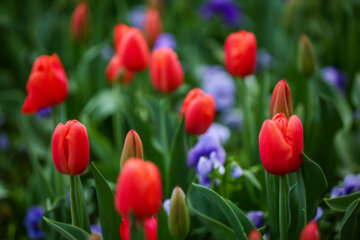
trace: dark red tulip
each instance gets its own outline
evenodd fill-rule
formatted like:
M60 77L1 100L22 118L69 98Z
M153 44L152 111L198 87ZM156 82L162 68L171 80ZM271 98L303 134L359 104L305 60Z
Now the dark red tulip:
M85 2L83 2L78 4L74 11L72 15L71 22L71 33L73 38L78 41L84 39L86 36L88 32L89 24L89 15L88 4Z
M293 109L291 93L290 89L288 85L285 80L282 80L278 82L273 91L270 106L270 117L272 118L275 114L280 113L284 113L288 119L293 113Z

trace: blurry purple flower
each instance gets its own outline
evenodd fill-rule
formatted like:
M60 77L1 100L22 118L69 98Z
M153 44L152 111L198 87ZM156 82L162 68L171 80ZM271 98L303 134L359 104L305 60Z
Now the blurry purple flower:
M226 111L221 114L220 119L222 122L223 123L228 126L235 129L239 129L239 131L242 127L243 117L242 111L234 108Z
M42 108L36 112L36 117L41 119L42 118L46 118L50 117L52 112L52 108L50 107L45 107L43 108Z
M157 38L154 45L153 49L158 49L164 47L169 47L173 49L174 50L176 49L176 45L177 45L175 37L170 33L161 33Z
M231 174L232 178L236 178L234 179L241 177L243 175L243 171L241 167L236 165L233 165L231 170Z
M169 215L170 207L171 199L166 199L165 201L164 199L163 206L163 207L166 213Z
M130 26L136 27L142 30L144 25L144 19L146 7L143 5L137 5L130 9L128 15L128 21Z
M201 176L200 174L199 179L199 183L204 186L210 188L211 188L211 184L210 186L211 181L210 177L206 176Z
M317 212L315 218L312 220L316 221L320 218L322 217L323 213L323 209L321 207L317 207Z
M234 105L235 101L236 86L232 77L227 73L223 67L219 66L202 66L198 72L202 81L202 88L205 92L210 94L214 97L216 105L216 110L221 111L230 108Z
M4 133L0 133L0 149L1 151L5 151L9 149L10 145L10 142L8 136Z
M353 174L348 174L344 179L344 184L345 194L348 194L359 191L360 189L360 174L357 175Z
M256 71L258 72L262 72L263 70L271 67L272 58L270 54L264 49L260 49L257 51L256 66Z
M209 158L202 156L201 156L199 160L196 168L196 172L201 176L205 176L209 174L212 170L213 164ZM213 151L212 153L214 153Z
M343 93L345 92L345 89L347 80L346 76L343 72L332 66L329 66L322 69L322 74L323 78L325 81L339 90Z
M345 195L345 190L344 188L339 186L335 186L332 190L330 196L330 198L334 198L339 197Z
M213 123L205 133L200 136L201 139L203 136L210 135L216 138L223 144L227 142L229 140L231 133L229 128L221 124L217 123Z
M210 179L208 175L212 172L213 169L217 170L221 175L225 173L225 169L223 165L216 157L216 152L211 152L209 157L201 156L196 168L196 171L199 176L199 183L205 186L210 187ZM219 180L215 179L215 183L220 181Z
M202 156L209 158L211 153L214 152L216 158L219 162L223 164L225 161L226 154L225 151L221 145L219 140L215 137L211 135L205 135L201 137L193 148L191 148L187 155L187 163L189 167L196 167L198 163L198 162Z
M102 233L102 232L101 228L99 224L93 224L89 227L91 228L91 232L93 233L97 233L101 235Z
M224 23L231 26L236 26L240 23L242 15L241 9L239 4L232 0L206 0L204 4L200 7L199 12L200 16L205 20L208 20L214 17L220 17L223 23Z
M40 226L44 212L43 208L40 206L35 206L27 210L26 216L24 220L24 223L27 229L27 231L29 238L34 239L44 238L45 236L44 232L40 229Z
M265 221L264 216L265 215L263 211L249 211L247 214L248 219L253 223L256 228L260 228L264 226Z

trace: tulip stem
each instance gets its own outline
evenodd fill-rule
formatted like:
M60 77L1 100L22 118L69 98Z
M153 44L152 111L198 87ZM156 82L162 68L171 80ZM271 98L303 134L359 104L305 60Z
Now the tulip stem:
M288 198L289 186L288 179L287 175L281 175L279 181L280 186L279 189L279 221L280 227L279 225L280 233L280 240L287 240L288 238L288 228L289 224L288 213L288 206L289 208L288 202Z
M160 123L161 137L163 149L164 164L166 168L167 170L170 163L169 162L169 150L167 133L167 129L166 112L168 108L168 99L162 99L160 102Z
M130 214L130 239L137 240L144 240L145 238L144 225L143 221L139 221L137 224L134 214Z
M120 149L120 152L116 152L116 160L117 162L119 158L120 160L121 150L123 146L122 138L123 140L122 127L122 119L120 109L122 109L121 104L121 96L122 98L121 92L121 88L119 84L115 84L113 88L114 94L115 97L116 95L116 102L117 102L119 106L117 107L112 119L112 122L114 131L113 131L115 136L114 137L115 139L116 149Z
M76 204L76 196L75 181L75 177L74 175L70 175L70 196L71 214L72 224L75 226L80 227L79 221L78 212Z
M306 199L306 195L304 183L302 167L300 167L296 173L297 179L298 190L299 200L299 208L300 210L299 215L299 219L298 223L303 225L301 229L306 225L307 221L307 212ZM303 220L302 218L303 215Z

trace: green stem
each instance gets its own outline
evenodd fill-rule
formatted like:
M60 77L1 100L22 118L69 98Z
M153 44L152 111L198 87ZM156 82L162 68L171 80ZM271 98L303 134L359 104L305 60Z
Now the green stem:
M302 224L304 227L307 222L307 214L306 209L307 211L306 200L306 195L304 181L302 172L302 168L301 166L297 172L296 171L298 189L299 203L300 212L299 215L299 224ZM303 215L303 219L301 219L302 217Z
M78 211L76 203L76 196L75 181L75 177L77 176L71 175L70 176L70 196L71 214L72 224L75 226L80 227L78 212Z
M115 112L112 119L112 121L115 137L114 135L116 147L115 149L119 149L119 151L115 154L117 155L116 158L117 162L120 158L121 152L121 150L123 146L123 140L122 142L123 137L122 128L122 123L121 110L120 112L121 106L121 88L120 84L115 84L113 88L114 94L115 97L116 95L116 100L118 104L117 110Z
M132 213L130 216L130 239L137 240L145 240L145 236L144 225L143 221L140 221L137 223L134 215Z
M282 175L284 176L280 176L280 180L279 185L280 183L279 196L279 218L280 240L287 240L288 238L288 226L289 221L288 216L288 195L289 187L287 175Z
M161 137L163 149L163 155L165 168L168 169L169 167L170 162L169 157L169 149L167 133L167 125L166 116L167 118L166 112L168 108L168 99L165 98L160 101L160 119Z

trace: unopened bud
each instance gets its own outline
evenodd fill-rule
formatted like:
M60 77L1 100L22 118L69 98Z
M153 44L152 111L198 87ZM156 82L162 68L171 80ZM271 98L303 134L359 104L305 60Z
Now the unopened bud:
M301 35L298 47L298 68L301 73L307 77L311 76L315 71L316 63L316 61L314 52L313 47L310 40L305 34Z
M272 118L275 114L280 113L284 113L289 120L290 117L293 113L293 109L291 93L290 89L288 85L284 79L280 81L279 81L275 87L273 91L270 106L270 118Z
M101 240L102 239L100 235L97 233L93 233L93 235L92 233L88 239L89 240Z
M260 233L255 229L254 229L252 230L251 230L250 234L249 232L248 240L262 240L262 237Z
M120 167L122 168L126 161L131 158L138 158L143 159L143 149L142 142L139 136L136 131L132 130L130 130L127 135L125 139L125 141L122 152L120 160Z
M169 228L172 235L177 239L185 239L189 232L190 226L190 219L185 199L185 195L182 190L179 186L176 186L173 191L171 198L169 217L168 216L169 222Z

